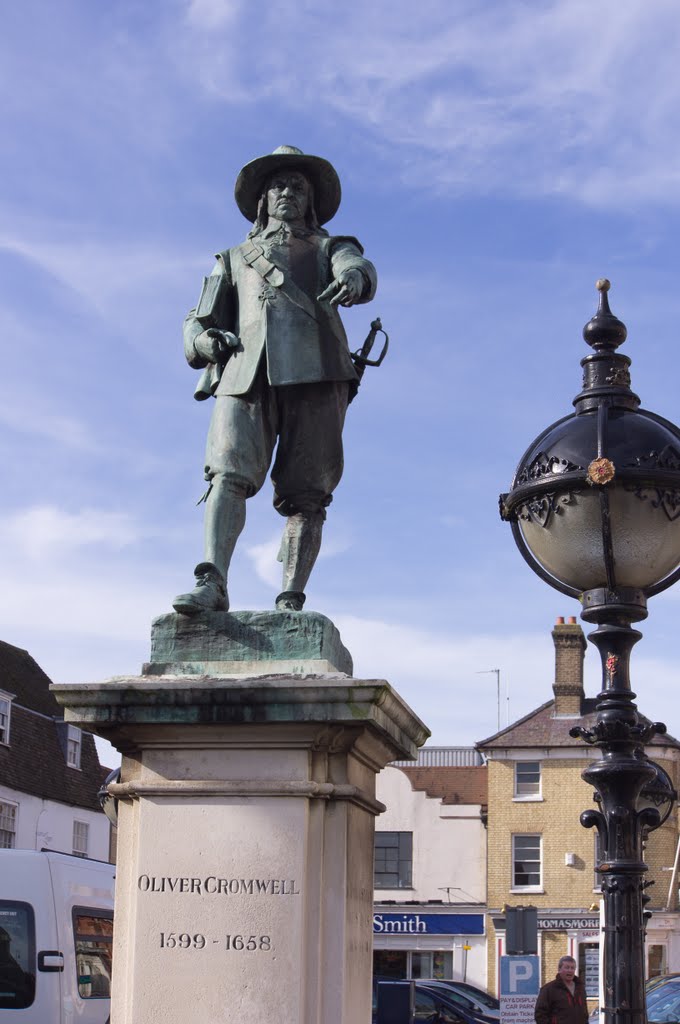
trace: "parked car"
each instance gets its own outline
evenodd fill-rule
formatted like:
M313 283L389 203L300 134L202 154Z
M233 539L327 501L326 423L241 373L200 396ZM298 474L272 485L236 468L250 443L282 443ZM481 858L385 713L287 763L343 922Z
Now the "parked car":
M482 1002L478 995L474 995L468 989L464 989L455 981L435 979L419 979L419 983L427 987L445 991L451 1000L468 1011L485 1024L494 1024L500 1019L500 1009L498 1001L494 997L488 996L488 1002L496 1002L496 1007Z
M648 1021L657 1024L675 1023L680 1021L680 975L669 975L648 990L646 1001Z
M444 987L438 987L422 980L414 981L414 1022L432 1024L489 1024L490 1018L484 1018L466 1008L459 1002L454 1002L453 994ZM395 988L403 989L409 983L402 981L380 981L377 985L377 998L374 1005L374 1024L382 1024L388 1019L383 1014L382 1007ZM410 1024L410 1016L405 1009L403 1020L397 1019L393 1011L389 1018L390 1024Z
M668 973L670 974L659 975L649 979L646 983L646 993L649 994L660 985L664 985L668 982L680 979L680 973Z
M647 1016L649 1024L678 1024L680 1020L680 974L675 973L651 978L646 984L646 1002ZM600 1010L598 1005L592 1012L589 1019L589 1024L600 1024Z
M500 1011L500 1002L497 997L467 982L456 981L450 983L482 1005L494 1010Z

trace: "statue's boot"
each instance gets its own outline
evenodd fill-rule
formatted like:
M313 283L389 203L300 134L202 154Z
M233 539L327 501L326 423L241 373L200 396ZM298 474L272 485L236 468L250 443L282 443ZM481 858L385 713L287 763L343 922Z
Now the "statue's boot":
M228 602L224 577L214 564L207 562L202 562L195 568L196 585L192 590L175 598L173 605L174 609L179 613L192 616L211 611L228 611Z
M175 610L186 615L197 615L207 611L227 611L229 607L227 587L227 574L235 546L245 524L245 488L235 480L219 475L214 475L206 499L205 528L205 561L196 566L196 587L187 593L179 595L172 604Z
M283 589L276 599L276 610L301 611L305 601L304 591L320 550L323 524L323 515L304 516L301 513L288 517L278 557L283 564Z

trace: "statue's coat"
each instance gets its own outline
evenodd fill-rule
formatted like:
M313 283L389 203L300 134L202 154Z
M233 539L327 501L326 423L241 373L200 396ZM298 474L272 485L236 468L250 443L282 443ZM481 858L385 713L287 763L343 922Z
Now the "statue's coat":
M374 266L362 256L363 250L356 239L344 236L329 236L322 232L283 233L266 229L251 240L218 254L213 274L222 275L223 322L215 325L236 335L239 341L222 371L215 395L244 395L251 389L262 356L265 352L268 382L274 386L329 381L356 381L357 377L350 355L346 334L337 309L326 301L319 303L316 298L332 280L348 270L359 269L366 283L359 302L369 302L374 296L377 278ZM287 297L282 288L272 287L244 258L255 243L265 255L308 299L311 316ZM195 351L194 340L203 330L192 309L184 325L185 350L189 364L198 369L210 365Z

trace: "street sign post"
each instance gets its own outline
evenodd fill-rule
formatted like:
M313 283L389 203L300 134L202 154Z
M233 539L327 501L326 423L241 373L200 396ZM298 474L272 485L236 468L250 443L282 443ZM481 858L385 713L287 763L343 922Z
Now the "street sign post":
M500 1000L501 1024L534 1024L534 1009L540 986L539 958L535 955L507 955L501 957L500 972Z

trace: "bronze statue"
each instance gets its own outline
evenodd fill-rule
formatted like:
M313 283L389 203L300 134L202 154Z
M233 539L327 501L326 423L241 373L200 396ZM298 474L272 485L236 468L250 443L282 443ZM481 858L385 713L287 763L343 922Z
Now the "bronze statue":
M269 155L250 162L240 171L234 192L240 211L254 224L245 242L218 254L216 266L204 283L198 305L188 315L184 324L185 355L191 367L204 369L195 397L215 398L206 451L205 558L195 569L196 586L173 601L175 610L187 615L228 609L227 576L232 554L245 522L245 501L262 488L278 441L271 476L274 487L274 506L286 521L279 557L283 564L283 582L276 609L301 611L305 600L304 590L320 549L323 521L343 470L342 430L347 406L357 388L362 366L357 373L337 307L369 302L376 292L376 273L355 237L329 235L321 226L335 214L342 194L337 173L328 161L284 145Z

